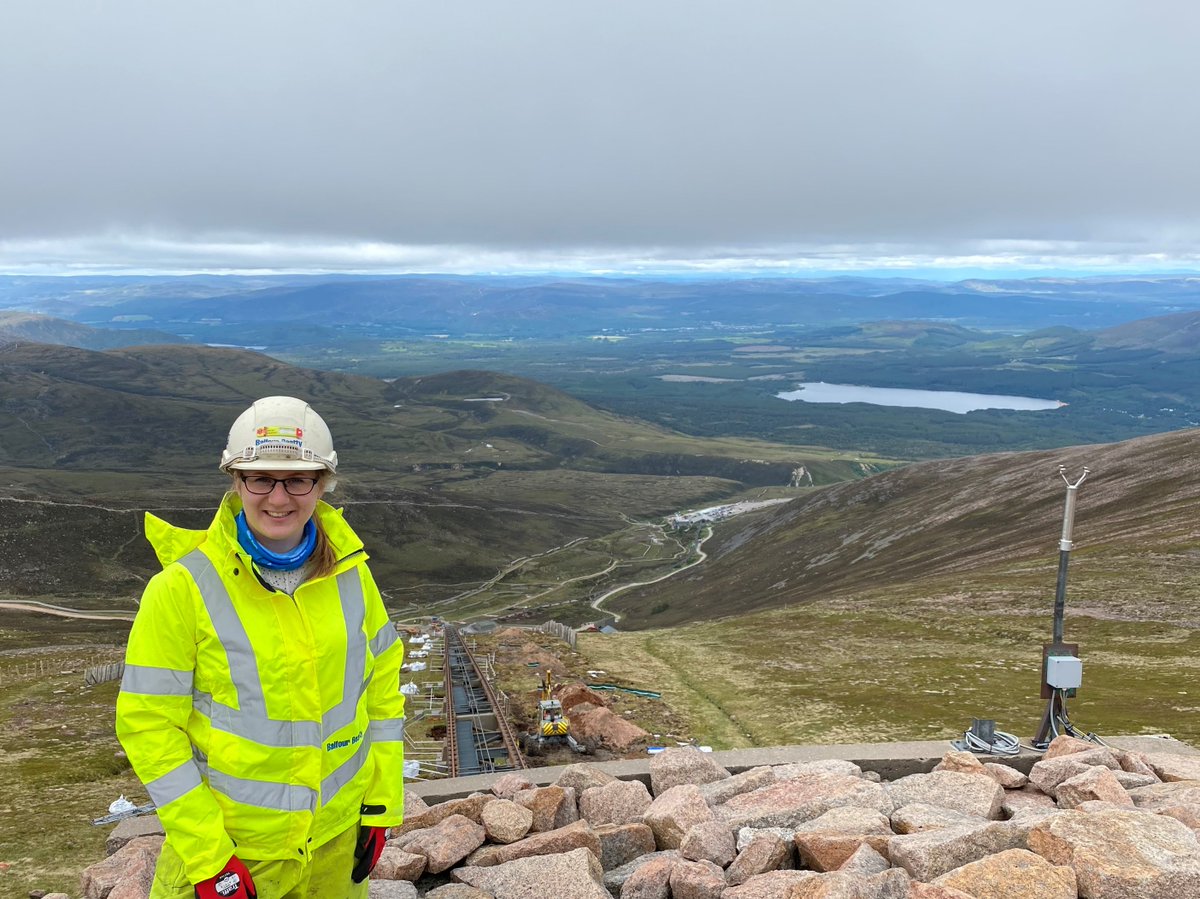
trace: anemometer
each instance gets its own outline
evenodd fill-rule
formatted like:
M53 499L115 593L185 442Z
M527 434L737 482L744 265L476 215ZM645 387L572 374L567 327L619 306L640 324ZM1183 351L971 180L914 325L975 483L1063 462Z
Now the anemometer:
M1057 471L1066 485L1066 495L1062 533L1059 543L1059 562L1055 597L1052 642L1043 644L1041 697L1048 702L1038 731L1032 742L1034 749L1045 749L1053 738L1062 734L1097 740L1094 734L1081 734L1072 725L1066 711L1066 699L1075 696L1082 682L1082 663L1078 655L1078 645L1064 642L1065 596L1070 553L1073 547L1072 534L1078 488L1089 474L1089 469L1084 467L1081 475L1073 482L1067 476L1065 466L1061 465Z
M1060 465L1057 470L1067 489L1062 532L1059 543L1059 560L1054 609L1052 641L1042 645L1041 697L1048 702L1037 734L1031 742L1033 750L1044 751L1054 737L1065 734L1098 743L1104 742L1093 733L1081 733L1071 724L1066 708L1066 700L1075 696L1082 682L1082 663L1078 654L1078 645L1064 642L1065 596L1075 510L1078 489L1091 471L1085 466L1081 475L1072 482L1067 476L1065 466ZM956 749L1001 755L1016 755L1022 747L1017 736L995 729L995 720L975 718L962 740L951 741Z

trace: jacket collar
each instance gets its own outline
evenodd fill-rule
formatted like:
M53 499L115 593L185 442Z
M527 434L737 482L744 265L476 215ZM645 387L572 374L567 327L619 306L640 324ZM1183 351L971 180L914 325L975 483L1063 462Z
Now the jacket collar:
M237 538L235 518L243 505L236 493L230 492L224 498L207 530L188 529L175 526L149 512L145 513L145 533L163 567L170 565L201 545L210 549L210 557L216 559L231 553L241 553ZM343 509L333 507L323 501L318 501L315 513L333 548L337 559L342 560L363 550L363 543L343 518Z

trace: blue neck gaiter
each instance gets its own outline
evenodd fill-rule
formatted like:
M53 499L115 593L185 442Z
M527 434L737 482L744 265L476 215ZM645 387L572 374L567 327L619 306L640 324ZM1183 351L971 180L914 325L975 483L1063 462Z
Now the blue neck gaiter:
M239 544L255 563L264 568L281 571L292 571L302 566L312 554L316 544L316 527L311 517L305 525L300 543L293 549L285 553L276 553L263 546L254 535L247 522L244 512L239 512L236 517L237 533Z

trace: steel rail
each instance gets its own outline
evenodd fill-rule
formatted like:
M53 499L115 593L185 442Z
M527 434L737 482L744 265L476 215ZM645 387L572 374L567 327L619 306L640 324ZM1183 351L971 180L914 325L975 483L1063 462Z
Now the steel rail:
M445 649L444 667L445 675L446 733L444 753L451 777L472 774L521 769L527 767L505 713L477 661L456 628L446 625L444 629Z

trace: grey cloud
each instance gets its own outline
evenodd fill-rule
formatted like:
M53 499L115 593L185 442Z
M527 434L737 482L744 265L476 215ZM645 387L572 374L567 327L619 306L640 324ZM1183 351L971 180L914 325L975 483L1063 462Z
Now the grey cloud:
M1200 78L1200 57L1191 45L1200 17L1195 4L884 2L520 2L356 2L56 3L9 0L0 42L0 238L11 241L139 230L200 239L236 233L255 239L477 246L502 251L572 247L692 248L884 243L944 247L955 241L1012 240L1103 242L1145 252L1160 242L1195 250L1200 187L1192 158L1200 127L1193 91Z

